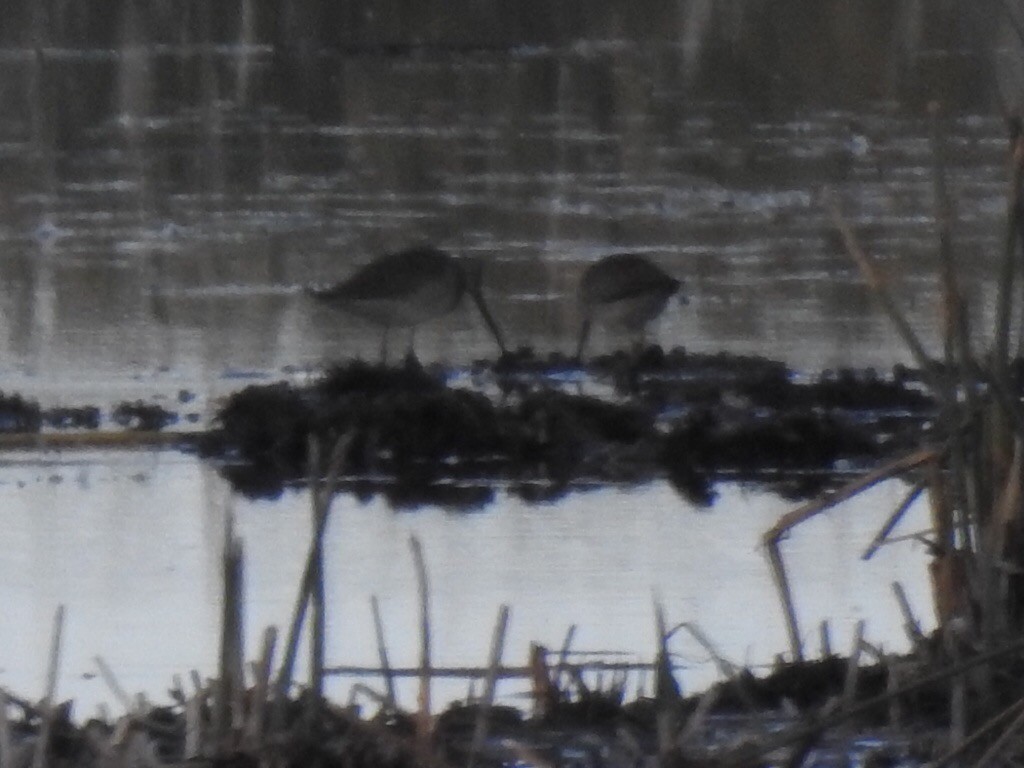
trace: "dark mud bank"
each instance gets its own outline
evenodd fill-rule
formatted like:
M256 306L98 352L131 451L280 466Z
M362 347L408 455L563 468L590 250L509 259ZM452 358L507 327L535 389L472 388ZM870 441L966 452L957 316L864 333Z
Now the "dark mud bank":
M533 502L554 499L573 489L667 478L692 501L711 502L716 481L727 479L768 485L796 498L815 493L841 475L868 467L883 457L918 441L935 408L913 373L902 369L883 376L871 370L828 372L812 379L800 377L781 363L754 357L691 354L650 348L638 354L598 358L581 367L561 357L539 358L526 351L508 355L493 363L480 362L467 371L422 367L413 360L392 368L355 361L337 366L304 387L282 383L244 388L226 401L200 446L202 455L217 462L236 489L250 496L273 496L306 478L311 435L327 446L347 432L352 438L346 457L345 488L358 494L384 493L396 507L432 503L468 509L490 502L498 486Z

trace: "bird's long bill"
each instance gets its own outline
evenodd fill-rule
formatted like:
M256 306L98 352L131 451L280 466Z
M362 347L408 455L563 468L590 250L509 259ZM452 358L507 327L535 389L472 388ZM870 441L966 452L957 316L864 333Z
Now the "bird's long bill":
M472 291L471 295L485 323L497 342L502 356L508 352L504 342L503 335L488 307L481 292L477 291Z

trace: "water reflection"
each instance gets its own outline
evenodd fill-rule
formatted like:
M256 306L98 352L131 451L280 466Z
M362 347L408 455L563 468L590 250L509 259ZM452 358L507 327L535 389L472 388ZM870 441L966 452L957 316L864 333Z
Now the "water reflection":
M663 600L671 622L695 621L724 655L737 663L762 665L786 647L786 634L759 537L789 506L774 496L725 485L714 513L687 506L663 483L643 487L573 495L554 506L531 505L509 496L492 512L456 516L437 509L398 515L376 500L361 505L349 497L339 498L327 536L326 557L329 615L329 664L375 665L378 659L368 599L379 595L393 664L413 666L417 658L418 600L408 541L414 533L424 544L430 576L436 662L444 666L484 662L497 606L506 602L513 610L506 659L523 664L531 640L558 648L570 623L578 626L574 647L582 651L615 651L640 659L651 658L655 645L652 598ZM275 505L235 500L215 473L191 458L172 453L118 454L97 453L40 466L33 455L0 466L7 513L0 571L6 618L0 635L1 683L28 695L41 692L52 612L59 602L69 606L59 695L77 698L81 715L112 696L94 676L96 654L111 663L125 688L161 698L173 674L213 673L216 661L221 549L226 512L233 512L246 554L246 638L252 656L265 625L287 626L305 558L311 516L305 494L291 494ZM807 645L814 648L818 622L829 620L836 649L846 648L858 618L867 619L867 639L893 652L907 647L891 583L899 580L927 627L932 625L925 551L913 542L889 546L866 564L858 556L906 490L892 482L796 530L784 546ZM685 689L693 691L716 679L712 662L691 638L677 634L672 643ZM902 534L927 526L927 511L919 504L902 523ZM448 685L441 695L461 695L464 687ZM522 687L508 682L502 692L510 696Z

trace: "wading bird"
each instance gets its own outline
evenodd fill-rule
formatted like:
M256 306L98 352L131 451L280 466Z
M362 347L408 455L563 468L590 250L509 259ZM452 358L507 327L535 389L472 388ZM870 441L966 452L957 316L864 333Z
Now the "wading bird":
M484 299L481 288L482 268L479 260L469 257L456 258L437 248L426 246L412 248L378 257L338 284L322 289L311 289L310 294L328 305L381 326L384 333L381 346L381 360L386 363L388 335L391 328L410 328L409 353L413 355L414 329L421 323L451 312L459 306L465 293L470 295L503 355L506 351L503 336Z
M647 324L662 312L669 299L681 289L683 282L672 277L643 257L635 254L614 254L603 258L586 269L580 282L579 293L583 316L575 359L580 360L593 323L621 328L635 334L638 342L642 341ZM685 303L686 299L681 294L680 301Z

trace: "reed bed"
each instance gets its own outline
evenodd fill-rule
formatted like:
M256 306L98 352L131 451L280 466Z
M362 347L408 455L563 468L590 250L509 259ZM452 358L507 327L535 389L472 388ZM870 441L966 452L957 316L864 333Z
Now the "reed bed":
M1018 759L1024 752L1024 741L1019 734L1024 722L1016 692L1021 682L1021 634L1024 629L1024 412L1021 407L1020 355L1024 344L1021 234L1024 223L1022 184L1024 177L1024 140L1019 119L1009 120L1008 185L1005 229L993 326L979 345L971 325L981 312L966 305L960 285L954 235L955 213L946 182L944 141L939 107L931 104L936 243L943 297L939 323L941 354L932 354L907 320L892 282L875 259L862 248L836 200L831 200L833 220L846 247L911 353L939 407L936 423L922 435L918 449L887 462L869 474L785 514L763 537L787 624L792 659L806 658L791 582L785 568L781 545L800 523L838 505L882 481L898 477L907 480L911 488L864 555L866 560L882 545L913 501L923 494L928 498L932 526L922 537L931 553L930 571L938 629L926 639L898 584L893 587L905 616L914 665L944 671L948 687L945 735L948 752L931 763L937 765L971 758L983 765L996 757ZM850 658L862 648L858 639ZM892 690L906 689L898 679Z

